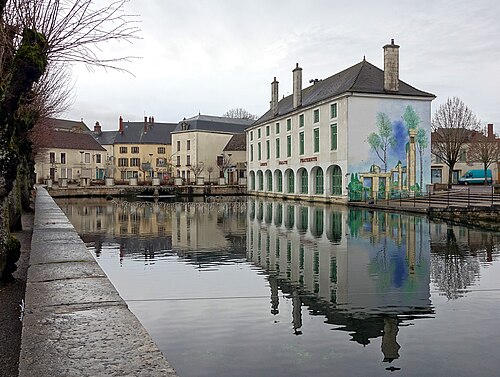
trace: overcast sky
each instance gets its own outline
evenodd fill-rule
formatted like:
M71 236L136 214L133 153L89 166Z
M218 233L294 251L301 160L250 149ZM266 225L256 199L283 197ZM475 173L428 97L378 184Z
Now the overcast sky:
M400 79L417 88L435 94L438 98L432 102L433 113L450 95L460 97L482 121L483 125L494 122L496 131L500 132L500 6L499 1L425 0L330 1L324 0L131 0L126 11L140 16L141 39L116 46L101 46L102 50L110 49L118 54L141 56L124 66L134 74L96 70L90 72L83 66L74 66L75 102L64 118L75 120L82 118L91 129L97 119L105 131L117 129L120 114L125 120L140 121L145 116L154 116L156 121L175 122L199 114L220 115L231 108L242 107L260 116L269 108L272 77L277 76L280 98L291 93L292 70L297 62L303 69L303 87L308 86L309 79L328 77L361 61L364 55L371 64L383 69L383 46L393 38L400 47Z

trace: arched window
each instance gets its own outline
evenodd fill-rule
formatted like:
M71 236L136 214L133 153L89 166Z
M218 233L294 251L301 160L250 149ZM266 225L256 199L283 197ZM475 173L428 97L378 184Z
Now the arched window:
M258 190L263 191L263 175L262 171L258 171L257 175L258 183Z
M307 172L304 168L303 170L302 168L300 177L301 179L301 194L307 194L308 192L308 179Z
M255 190L255 172L251 171L253 172L250 172L250 188L251 190Z
M295 192L294 183L294 174L292 170L289 170L288 173L288 193L292 194L293 193Z
M278 170L276 173L276 191L278 192L282 192L283 190L282 173L282 172Z
M342 195L342 172L339 166L335 166L333 167L332 176L332 195Z
M324 182L323 171L321 168L317 168L315 174L315 194L319 195L324 193Z
M272 192L273 190L273 184L272 175L270 171L267 171L266 174L267 186L267 190L268 192Z

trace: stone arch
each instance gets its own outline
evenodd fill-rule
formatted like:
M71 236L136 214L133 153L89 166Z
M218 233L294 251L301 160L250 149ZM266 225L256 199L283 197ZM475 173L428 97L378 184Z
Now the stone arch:
M343 179L343 173L341 167L338 165L333 165L328 168L327 181L327 191L333 196L341 196L343 191L344 184Z
M296 192L300 193L301 194L308 194L309 192L309 179L307 170L305 168L301 168L297 171L296 182Z
M316 166L311 170L310 179L311 193L314 195L324 195L325 191L324 182L324 173L322 168L318 166Z
M249 176L250 190L255 190L256 186L255 178L255 173L254 171L250 171Z
M272 192L273 190L273 182L271 170L266 170L265 173L265 184L264 191L268 192Z

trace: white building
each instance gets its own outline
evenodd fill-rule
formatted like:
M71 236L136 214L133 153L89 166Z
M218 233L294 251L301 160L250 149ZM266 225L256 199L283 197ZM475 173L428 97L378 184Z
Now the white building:
M399 46L392 41L384 49L384 71L364 60L353 66L322 80L311 80L312 85L302 90L302 69L297 65L293 71L293 94L279 100L278 82L275 78L271 85L271 108L247 130L248 192L255 195L263 195L322 201L344 201L365 196L388 196L395 191L421 191L430 181L430 134L431 102L436 96L412 87L399 79Z

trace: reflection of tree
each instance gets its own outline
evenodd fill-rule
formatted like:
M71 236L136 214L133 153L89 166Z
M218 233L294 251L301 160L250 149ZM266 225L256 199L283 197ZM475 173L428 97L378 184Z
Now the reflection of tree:
M350 234L355 237L358 236L360 228L361 228L363 224L363 220L362 216L363 212L361 209L350 209L349 212L348 220L348 224L350 229Z
M468 251L468 245L457 242L455 234L452 228L447 229L446 239L431 243L431 278L442 293L449 299L456 299L463 296L465 290L476 282L480 275L480 264L478 259Z

